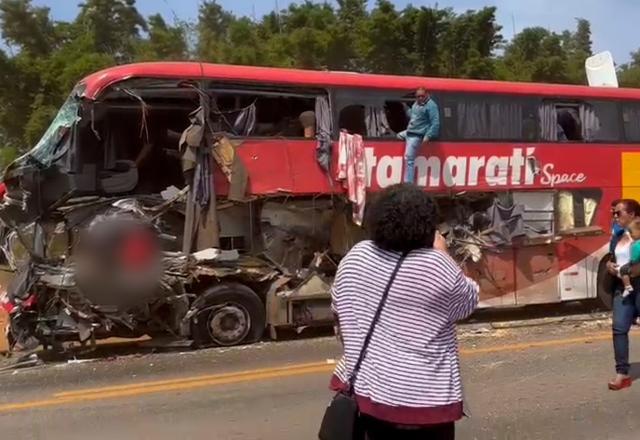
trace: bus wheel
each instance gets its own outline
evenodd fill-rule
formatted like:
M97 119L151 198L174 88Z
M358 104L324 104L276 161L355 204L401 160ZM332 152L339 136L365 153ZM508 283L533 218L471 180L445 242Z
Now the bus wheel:
M606 263L610 261L611 258L608 254L599 264L597 278L597 294L599 299L603 306L609 310L612 310L613 296L613 286L614 278L607 272Z
M209 288L195 301L194 306L198 311L192 320L191 327L192 336L196 347L217 346L231 346L258 341L264 333L266 319L265 306L256 293L248 287L238 283L224 283Z

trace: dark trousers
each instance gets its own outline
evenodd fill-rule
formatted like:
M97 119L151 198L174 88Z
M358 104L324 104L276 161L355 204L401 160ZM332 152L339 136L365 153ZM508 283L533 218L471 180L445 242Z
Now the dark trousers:
M362 417L362 427L365 432L365 440L455 440L455 427L454 422L438 425L434 425L426 427L408 428L403 427L366 416Z
M612 324L614 353L616 366L616 372L620 374L629 374L629 338L628 333L636 318L640 313L640 293L638 293L638 283L634 281L634 291L627 296L623 298L620 287L616 289L613 300L613 320Z

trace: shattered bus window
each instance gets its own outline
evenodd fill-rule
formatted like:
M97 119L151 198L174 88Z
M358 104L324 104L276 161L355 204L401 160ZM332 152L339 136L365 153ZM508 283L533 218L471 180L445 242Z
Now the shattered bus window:
M58 157L65 153L69 146L68 141L73 126L79 119L79 111L80 105L76 90L67 99L58 112L56 116L38 143L29 153L30 156L43 165L48 166Z

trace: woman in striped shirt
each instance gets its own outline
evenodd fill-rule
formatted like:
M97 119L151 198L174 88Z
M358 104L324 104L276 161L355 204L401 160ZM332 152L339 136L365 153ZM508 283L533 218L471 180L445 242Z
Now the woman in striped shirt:
M332 302L345 352L337 366L330 385L333 390L344 390L357 359L376 310L395 267L402 255L407 254L392 285L354 385L354 391L362 417L362 428L369 440L384 439L454 439L454 423L463 416L463 401L455 323L471 314L478 303L478 285L466 277L449 255L443 238L436 231L437 214L433 200L419 188L408 183L390 187L383 191L368 209L367 224L372 240L359 243L342 259L332 290Z

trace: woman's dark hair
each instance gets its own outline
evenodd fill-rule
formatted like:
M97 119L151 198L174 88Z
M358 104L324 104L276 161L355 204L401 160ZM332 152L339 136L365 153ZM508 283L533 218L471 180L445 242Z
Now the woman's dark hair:
M636 216L640 216L640 203L637 201L633 199L620 199L619 201L618 199L618 204L623 204L624 208L627 213L632 214Z
M369 207L367 214L367 228L371 238L379 248L392 251L405 252L420 248L431 248L434 241L437 217L436 207L431 197L416 186L408 184L397 184L387 188L377 195Z

